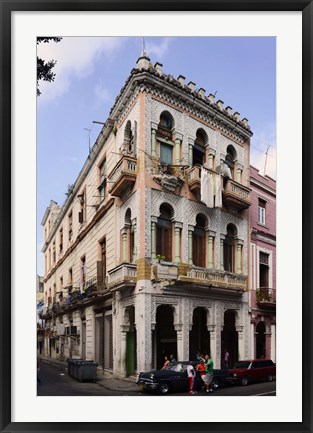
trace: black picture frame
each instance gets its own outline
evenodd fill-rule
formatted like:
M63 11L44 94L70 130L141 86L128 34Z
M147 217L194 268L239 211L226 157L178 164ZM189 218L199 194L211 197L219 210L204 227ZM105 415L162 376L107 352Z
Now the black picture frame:
M254 0L176 1L153 0L148 2L143 0L129 1L50 1L34 0L18 1L0 0L1 58L1 81L0 96L1 106L0 127L1 135L0 158L1 169L0 192L0 321L0 346L1 350L0 367L1 371L0 382L0 414L1 432L69 432L73 431L86 432L137 432L142 431L165 432L170 431L191 432L195 430L215 432L219 431L238 432L289 432L293 431L312 432L312 306L312 169L313 163L312 159L313 87L313 1L265 0ZM116 9L126 11L175 11L179 10L184 11L301 11L302 15L303 93L303 136L302 147L303 151L302 170L303 202L302 239L303 243L302 280L303 295L302 310L303 314L302 331L303 345L302 378L303 400L303 421L298 423L271 422L257 423L246 422L232 423L221 422L207 423L125 423L121 422L99 423L58 422L36 423L11 422L11 330L9 325L11 321L11 216L11 128L11 12L19 11L112 11ZM292 380L298 380L295 372L297 367L292 364L290 377L286 378L290 383L290 398L292 398ZM291 349L291 359L296 361L296 356Z

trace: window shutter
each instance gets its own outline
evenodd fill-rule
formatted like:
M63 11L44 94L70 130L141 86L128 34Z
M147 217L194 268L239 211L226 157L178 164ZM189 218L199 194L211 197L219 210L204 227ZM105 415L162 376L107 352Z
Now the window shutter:
M102 261L97 261L97 281L98 283L102 283L103 281L103 265Z
M80 211L78 214L78 220L80 224L83 223L83 211Z

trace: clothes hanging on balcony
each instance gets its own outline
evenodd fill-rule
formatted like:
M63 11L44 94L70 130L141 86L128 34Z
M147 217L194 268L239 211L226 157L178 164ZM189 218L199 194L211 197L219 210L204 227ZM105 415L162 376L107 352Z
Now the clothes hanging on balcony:
M216 173L211 172L202 167L201 170L201 179L200 198L202 202L206 204L208 208L221 207L222 205L222 185L221 176Z
M222 207L222 179L220 175L219 174L215 174L215 207Z

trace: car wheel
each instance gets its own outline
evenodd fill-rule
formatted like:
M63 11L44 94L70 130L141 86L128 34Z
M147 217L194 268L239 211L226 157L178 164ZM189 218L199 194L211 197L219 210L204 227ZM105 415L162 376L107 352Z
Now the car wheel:
M161 384L159 389L161 394L163 394L164 395L169 393L170 389L169 384L165 382Z
M249 382L248 377L243 377L241 380L241 384L244 386L248 385Z
M267 381L271 382L272 380L273 382L273 376L272 375L268 375L267 377Z
M215 378L214 378L212 382L213 389L217 389L220 388L220 383L219 379Z

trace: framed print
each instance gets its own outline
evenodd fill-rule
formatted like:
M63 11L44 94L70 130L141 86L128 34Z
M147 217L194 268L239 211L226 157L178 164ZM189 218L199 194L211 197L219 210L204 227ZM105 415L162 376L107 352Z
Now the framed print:
M2 59L1 66L1 269L1 431L195 431L312 431L311 287L312 43L312 2L214 1L187 3L127 2L17 2L1 0Z

